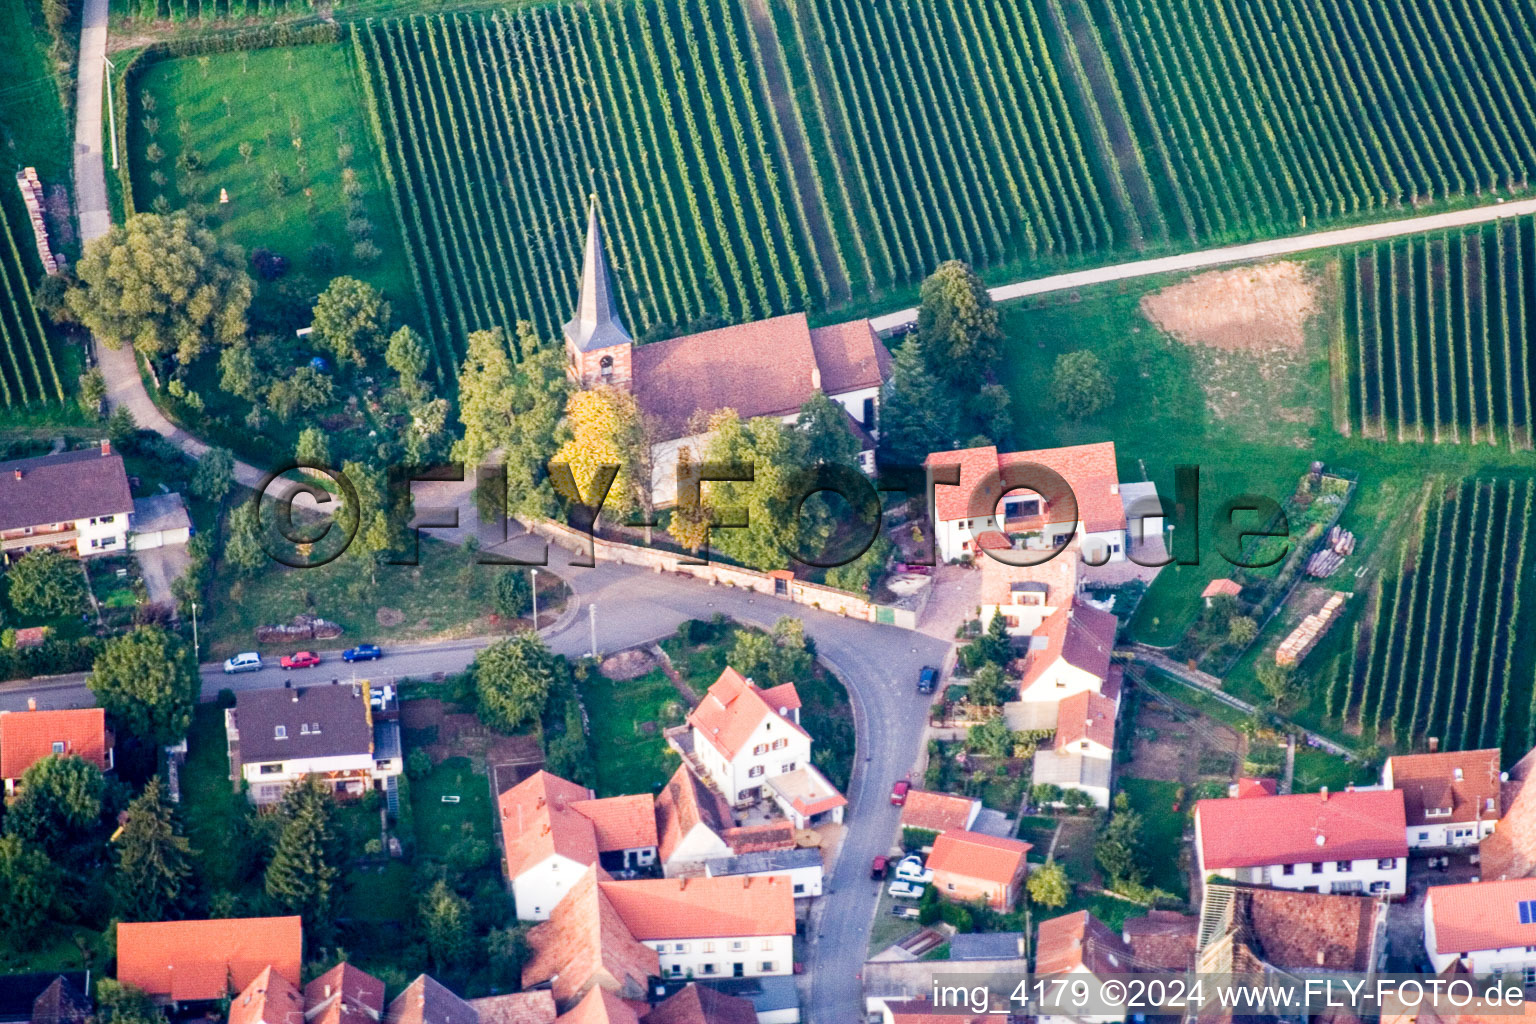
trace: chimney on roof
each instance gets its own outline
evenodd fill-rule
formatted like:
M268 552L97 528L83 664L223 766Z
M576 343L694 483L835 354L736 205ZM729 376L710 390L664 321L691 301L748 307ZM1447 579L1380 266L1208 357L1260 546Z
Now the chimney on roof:
M14 478L19 481L23 478L23 471L19 468L14 470Z
M1325 950L1319 949L1316 954L1316 962L1319 967L1324 966L1325 962Z
M1436 736L1427 737L1428 751L1429 753L1433 753L1437 752L1439 744L1439 738Z
M1119 494L1119 489L1117 481L1116 483L1111 483L1109 488L1111 494Z
M100 453L103 457L111 455L111 444L110 439L104 439L106 438L100 440Z
M1319 791L1321 800L1325 803L1328 799L1329 794L1327 786L1322 786Z
M292 693L291 701L295 703L299 702L299 691L295 688Z
M324 987L324 997L328 999L331 995L331 987L328 983Z
M37 709L36 697L28 697L27 702L28 711L36 711Z

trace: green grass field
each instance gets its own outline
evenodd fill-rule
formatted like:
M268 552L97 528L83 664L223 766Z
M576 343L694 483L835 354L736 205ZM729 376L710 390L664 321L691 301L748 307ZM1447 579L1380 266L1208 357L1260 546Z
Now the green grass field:
M467 836L491 843L494 819L486 774L476 772L468 757L452 757L435 766L425 778L411 782L409 790L414 816L418 856L443 858L457 841ZM457 803L444 803L443 796L458 796Z
M1180 854L1183 848L1184 827L1190 810L1188 801L1176 811L1174 805L1180 786L1175 782L1127 777L1120 777L1116 784L1119 790L1127 794L1133 808L1143 816L1144 826L1141 836L1144 863L1149 870L1147 884L1185 898L1188 892L1188 881L1180 866Z
M137 79L128 137L136 208L150 211L162 194L172 210L192 205L204 211L220 235L250 251L262 246L290 260L288 275L260 287L253 317L287 329L308 324L308 304L333 275L345 273L364 279L385 293L402 319L415 320L417 298L399 254L401 241L383 184L373 137L365 122L350 48L339 44L275 48L162 61L149 66ZM370 265L353 258L343 168L355 172L357 196L381 256ZM339 257L335 270L318 269L310 259L311 248L322 244L332 246ZM182 157L194 154L201 169L189 175ZM165 152L158 162L147 158L151 144ZM220 204L221 190L227 190L229 203Z
M662 737L662 728L679 723L687 710L686 703L659 667L638 678L616 682L594 672L579 688L590 720L590 742L593 750L603 752L596 762L596 793L601 797L641 792L661 787L676 769L678 761Z

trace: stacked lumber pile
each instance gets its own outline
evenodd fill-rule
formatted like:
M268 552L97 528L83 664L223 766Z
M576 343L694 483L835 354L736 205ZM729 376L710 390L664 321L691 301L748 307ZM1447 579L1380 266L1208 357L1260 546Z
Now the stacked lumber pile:
M1338 610L1343 604L1347 595L1340 593L1333 593L1318 612L1306 617L1290 635L1277 648L1275 656L1276 665L1284 666L1295 666L1326 632Z

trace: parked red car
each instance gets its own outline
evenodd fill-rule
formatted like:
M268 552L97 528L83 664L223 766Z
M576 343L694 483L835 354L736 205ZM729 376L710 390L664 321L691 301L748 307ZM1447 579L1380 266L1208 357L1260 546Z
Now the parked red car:
M886 856L877 856L873 858L871 869L871 879L876 880L883 880L886 876L888 860Z
M300 651L290 655L284 655L280 660L280 667L285 670L308 668L321 664L321 659L318 654L308 651Z
M903 806L906 800L911 784L908 780L903 779L894 783L891 792L890 801L893 806Z

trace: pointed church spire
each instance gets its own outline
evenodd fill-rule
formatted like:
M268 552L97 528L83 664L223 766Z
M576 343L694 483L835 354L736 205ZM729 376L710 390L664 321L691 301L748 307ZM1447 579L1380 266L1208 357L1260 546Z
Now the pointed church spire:
M588 226L579 297L575 314L564 326L565 340L578 351L587 352L612 346L632 344L632 339L619 318L611 287L598 214L597 195L591 194Z

